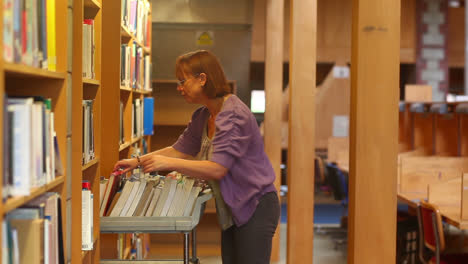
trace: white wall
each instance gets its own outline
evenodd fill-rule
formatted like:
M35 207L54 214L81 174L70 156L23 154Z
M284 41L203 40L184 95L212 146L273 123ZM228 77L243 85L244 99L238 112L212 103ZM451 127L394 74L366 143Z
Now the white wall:
M253 6L250 0L152 0L152 21L162 23L199 23L222 24L252 24L252 18Z

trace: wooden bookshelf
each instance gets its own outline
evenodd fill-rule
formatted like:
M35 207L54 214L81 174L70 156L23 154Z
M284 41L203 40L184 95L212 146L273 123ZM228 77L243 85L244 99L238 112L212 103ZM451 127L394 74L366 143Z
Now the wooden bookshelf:
M12 63L5 62L3 66L6 76L16 76L24 78L36 78L45 79L43 78L65 80L66 76L66 72L56 72L37 68L30 66L20 64Z
M64 183L65 179L65 177L64 176L60 176L55 179L49 183L40 187L32 188L31 191L30 195L26 196L20 196L9 198L4 204L4 213L7 213L34 199L35 198L51 190Z
M149 136L141 136L133 137L132 124L132 104L136 98L143 99L147 96L152 96L152 92L137 89L123 85L120 78L121 70L121 45L136 43L137 47L141 47L143 55L151 55L151 48L146 47L136 38L137 34L132 33L125 25L121 18L121 1L113 1L107 0L105 7L103 10L103 26L106 30L103 31L103 59L103 68L107 70L103 74L101 81L103 92L102 110L101 131L102 147L100 159L101 175L108 177L112 171L116 162L120 159L130 158L138 148L142 152L143 140L147 140L147 145L150 146ZM99 238L103 241L100 254L102 259L115 258L116 249L116 236L105 234L101 234ZM123 103L123 139L124 143L120 144L120 131L119 127L120 121L120 108L119 103ZM149 31L151 35L151 29Z
M132 92L132 89L128 87L124 86L120 86L120 90L123 91L128 92Z
M93 79L83 78L83 85L98 86L100 86L100 81L98 80Z
M71 119L70 103L71 93L71 81L68 70L71 42L69 38L72 26L68 21L69 10L66 1L55 1L55 35L56 67L54 71L26 65L19 62L7 62L2 54L0 61L0 100L5 104L4 100L5 96L39 96L51 99L51 110L54 114L54 129L56 133L59 152L63 169L63 175L58 175L48 183L38 187L30 188L30 194L25 196L14 196L7 199L0 207L0 216L4 221L7 214L49 191L57 192L61 198L62 224L63 229L57 231L63 234L63 240L61 245L65 251L65 262L69 264L71 253L74 249L66 242L74 239L71 235L71 220L69 216L81 208L70 207L74 197L67 188L72 178L73 171L69 171L71 147L68 143L73 140L70 129ZM0 112L0 141L5 145L3 134L7 132L3 126L4 107L1 107ZM4 176L3 169L3 161L0 165L0 181ZM1 20L6 12L2 4L0 15ZM0 160L4 160L6 153L0 151ZM3 32L4 27L1 27L3 37L7 33ZM5 192L3 184L0 191ZM49 37L49 42L53 40ZM47 19L51 18L50 14ZM2 48L4 44L2 40Z
M122 144L119 146L119 152L124 150L131 146L131 142L126 142Z
M84 171L93 166L99 163L99 158L96 158L91 161L82 166L82 170Z
M99 236L95 236L99 233L99 198L101 162L100 156L101 144L101 109L102 87L101 74L102 50L103 0L74 0L73 5L74 14L73 21L73 35L74 39L73 48L73 103L72 108L73 116L72 133L74 137L72 144L74 150L73 155L72 169L74 173L72 187L72 208L79 208L73 211L72 215L74 228L72 231L73 240L72 241L72 263L99 263L100 259L100 251ZM93 204L93 228L95 232L93 234L93 250L89 251L85 251L81 250L82 237L81 221L82 217L81 206L82 199L81 196L82 191L81 188L83 180L89 181L91 185L91 191L94 195ZM92 114L93 116L93 134L94 150L95 158L83 165L83 111L82 104L83 100L93 100ZM83 19L92 19L94 22L94 76L92 79L83 77L84 68L83 49Z

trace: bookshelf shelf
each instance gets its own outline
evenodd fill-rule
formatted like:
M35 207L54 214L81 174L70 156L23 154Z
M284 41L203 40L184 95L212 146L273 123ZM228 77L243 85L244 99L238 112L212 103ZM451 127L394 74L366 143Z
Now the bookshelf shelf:
M99 158L97 158L93 159L93 160L89 162L84 165L83 164L82 171L84 171L93 166L99 163Z
M98 86L100 85L100 81L98 80L93 79L83 78L82 83L83 81L83 85L87 85Z
M131 88L123 86L120 86L120 90L123 91L127 92L131 92L133 90Z
M154 79L153 78L152 83L161 84L177 84L178 80L174 79Z
M55 72L51 71L24 65L20 64L10 63L4 63L4 68L6 76L16 76L21 77L38 78L57 79L61 80L65 80L66 76L66 72Z
M98 239L96 238L93 243L93 250L82 250L81 254L82 258L82 261L88 256L91 251L92 253L94 249L95 250L97 242Z
M138 46L142 48L145 54L149 54L151 53L151 49L139 41L134 34L130 32L126 26L122 25L121 26L121 37L124 42L128 42L131 40L135 42Z
M135 93L147 95L152 93L152 91L143 90L139 89L132 89L133 93Z
M84 8L87 9L87 8L94 9L101 9L101 3L100 3L96 0L84 0Z
M133 36L127 28L123 25L121 25L121 38L124 40L128 41L133 38Z
M101 7L101 3L100 3L96 0L84 0L83 7L84 5L84 18L87 19L91 19L95 18L98 12L100 11Z
M27 196L23 196L13 197L7 200L4 204L4 209L3 213L5 214L17 208L31 200L51 190L64 182L65 178L64 176L60 176L55 179L49 183L44 185L44 186L33 188L31 190L31 194Z
M132 145L141 140L142 138L142 136L135 138L132 139L130 144Z
M132 142L126 142L122 144L121 144L119 148L119 152L122 151L131 146Z

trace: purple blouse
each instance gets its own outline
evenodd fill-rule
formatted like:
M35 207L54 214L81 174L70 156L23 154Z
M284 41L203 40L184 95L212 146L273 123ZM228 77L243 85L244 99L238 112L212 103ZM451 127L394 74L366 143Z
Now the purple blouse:
M230 208L232 212L234 223L238 226L245 224L254 213L260 197L269 192L277 192L273 184L275 176L272 166L264 150L264 144L255 118L248 107L236 95L231 95L225 102L215 121L216 131L212 141L213 149L211 160L228 169L227 174L219 181L221 193L225 202ZM210 114L208 109L204 106L198 109L193 113L192 118L187 127L172 147L176 150L195 157L200 150L202 134Z

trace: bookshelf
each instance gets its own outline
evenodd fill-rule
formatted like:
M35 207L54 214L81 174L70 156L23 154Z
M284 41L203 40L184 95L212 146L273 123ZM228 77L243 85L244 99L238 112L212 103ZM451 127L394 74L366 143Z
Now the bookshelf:
M72 182L72 208L78 208L72 211L73 226L72 233L73 238L72 243L72 263L99 263L100 258L99 221L99 191L101 160L100 156L101 144L101 100L102 96L101 79L102 74L101 69L102 26L103 22L102 17L102 0L73 0L73 7L74 12L73 21L73 68L72 77L73 81L72 126L72 133L74 137L72 144L73 151L72 156L72 168L74 175ZM81 187L83 181L89 181L91 185L91 191L94 195L93 204L93 228L94 233L92 234L93 250L81 250L82 246L82 191ZM82 104L83 100L93 100L92 107L93 122L92 127L93 132L92 136L94 144L94 158L83 161L84 125L83 108ZM93 24L94 32L90 34L94 37L94 41L89 41L89 35L84 34L83 25L85 19L93 20ZM94 76L84 76L89 59L85 59L84 56L88 58L94 57L94 68L89 72L94 72ZM92 54L90 50L84 50L84 41L90 43L94 42L94 56L88 54Z
M143 89L142 70L144 66L140 65L138 77L140 78L140 82L121 82L121 65L124 63L121 57L122 44L127 44L129 47L141 50L141 56L151 55L151 23L147 23L149 33L146 37L147 41L143 38L138 38L138 33L131 29L121 16L123 13L121 1L114 1L106 0L105 6L102 13L103 21L102 27L106 29L102 33L102 46L105 47L102 51L102 57L105 58L102 62L102 70L101 87L102 91L101 120L101 143L102 145L100 161L101 175L108 177L111 173L116 162L121 159L129 158L138 150L143 151L143 141L146 141L147 146L150 146L151 136L133 135L132 126L132 105L135 99L143 100L146 97L153 97L152 91ZM105 234L100 234L100 259L115 259L117 255L117 235ZM123 105L123 138L121 141L119 128L120 120L120 104ZM146 0L138 0L138 4L144 4L151 10L150 2ZM130 242L129 235L125 235L124 241ZM148 12L148 20L151 21L151 14ZM122 76L127 76L125 72Z
M7 197L1 204L0 211L2 221L6 220L7 214L44 194L48 192L57 192L61 199L60 209L62 213L62 230L57 231L63 235L63 241L56 240L64 248L64 261L69 262L73 253L78 250L71 247L70 243L74 238L71 234L71 220L68 216L76 211L72 205L74 197L68 187L71 185L73 170L71 170L71 143L73 139L71 133L71 88L72 84L68 67L70 62L71 44L70 38L72 26L69 22L71 12L67 5L67 1L54 1L55 16L50 14L43 20L36 20L36 23L32 23L32 36L27 34L26 43L43 51L45 42L50 48L55 45L55 60L51 60L53 53L49 53L49 67L41 68L41 59L38 59L39 63L34 66L26 65L21 58L25 55L21 53L19 61L15 58L10 60L2 53L13 45L8 45L8 38L3 39L3 36L8 35L7 29L2 22L1 44L2 55L0 61L0 99L3 105L7 103L5 99L16 96L38 96L51 99L51 107L50 111L54 113L54 128L63 169L62 173L34 187L29 188L29 194L25 195ZM5 141L3 136L8 132L5 126L5 109L2 105L0 115L2 150L0 154L1 162L0 166L2 183L6 176L3 165L7 154L11 159L12 163L21 162L3 151L3 145L11 143ZM41 25L47 26L49 22L50 27L47 35L35 36L36 33L42 34ZM40 14L39 10L30 9L31 13L27 14L28 19ZM0 15L1 21L9 11L2 5ZM32 52L34 60L40 57L37 52ZM14 20L14 14L10 13L12 25ZM8 190L2 184L2 193ZM39 44L39 41L44 41L44 36L48 39ZM33 136L32 144L36 143ZM31 129L30 133L37 133ZM41 159L45 159L45 156L41 155ZM26 163L21 166L28 166ZM39 125L44 126L44 122ZM45 150L44 146L41 152Z

